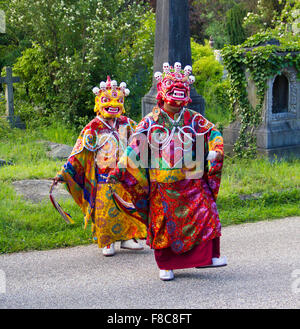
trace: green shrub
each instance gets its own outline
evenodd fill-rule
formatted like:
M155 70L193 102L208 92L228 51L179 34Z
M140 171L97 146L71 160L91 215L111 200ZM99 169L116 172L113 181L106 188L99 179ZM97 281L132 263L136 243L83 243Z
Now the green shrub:
M207 85L210 84L214 84L219 82L222 80L223 72L223 66L215 60L215 59L214 55L207 57L203 57L196 61L193 65L193 74L195 75L196 79L195 83L195 87L200 94L204 93L204 90L207 89Z
M209 44L208 40L205 40L205 44L203 45L200 44L191 39L191 49L192 59L194 63L198 60L203 57L206 57L213 56L213 51Z
M6 102L4 93L0 92L0 116L3 116L5 114L6 110Z
M227 11L226 16L226 31L230 44L235 45L240 44L245 41L245 32L243 26L242 27L244 16L245 18L246 13L242 6L243 5L235 5L234 7Z
M214 48L217 49L221 49L225 46L224 45L229 43L229 39L226 32L225 23L225 19L221 20L215 20L211 22L205 31L207 36L212 36L213 38L214 44Z
M8 136L8 135L10 131L10 127L8 122L5 118L1 118L0 116L0 139L1 139Z
M229 112L230 104L230 100L228 92L230 85L229 80L227 79L220 82L214 83L207 83L204 89L203 95L206 103L205 110L205 116L211 121L216 124L218 129L222 132L224 126L230 123L230 110Z
M94 115L94 96L91 89L99 84L100 80L106 80L108 74L119 83L124 80L131 92L126 101L126 114L136 120L140 112L141 97L150 89L152 81L152 74L155 21L155 16L146 3L141 4L136 0L129 1L121 0L114 2L103 0L79 0L69 4L59 0L50 1L21 0L14 1L6 8L7 26L8 31L15 30L16 37L25 34L30 43L13 65L14 73L21 77L22 83L17 88L15 95L16 101L26 101L23 118L30 121L30 115L45 118L55 114L55 118L63 120L67 124L80 126L83 118L91 119Z
M205 101L205 114L208 119L221 127L229 122L230 114L229 110L230 105L228 92L229 86L228 80L223 80L224 69L223 65L216 60L213 51L206 40L205 45L198 44L192 40L191 44L192 48L193 68L193 74L196 78L195 87L198 93L204 97Z

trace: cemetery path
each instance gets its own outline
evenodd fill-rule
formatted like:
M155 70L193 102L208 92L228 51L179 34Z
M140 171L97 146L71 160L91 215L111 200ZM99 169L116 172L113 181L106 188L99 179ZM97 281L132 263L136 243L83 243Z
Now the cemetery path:
M217 269L188 269L175 271L175 281L163 282L158 279L158 272L152 251L147 247L142 251L136 252L120 250L118 244L116 256L105 258L96 245L53 250L0 255L0 271L6 275L6 293L0 293L0 308L97 308L120 309L139 308L143 309L176 308L180 309L219 308L300 308L300 216L283 219L225 227L222 232L221 245L222 254L228 257L228 266Z

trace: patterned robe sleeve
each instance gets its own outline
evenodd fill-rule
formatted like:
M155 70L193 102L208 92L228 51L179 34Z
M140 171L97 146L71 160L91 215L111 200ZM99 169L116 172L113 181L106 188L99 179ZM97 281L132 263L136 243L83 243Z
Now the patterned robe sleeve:
M149 178L148 163L145 163L145 158L147 158L148 146L145 134L139 132L137 127L129 145L120 159L115 169L110 173L110 177L117 179L130 194L136 212L135 217L140 220L143 224L148 225L149 200L149 191L150 187L149 182ZM125 211L127 209L121 208Z
M207 170L205 177L216 201L220 186L222 169L223 165L224 151L223 139L221 133L217 129L213 128L206 134L206 145L207 151L215 151L221 153L222 159L220 160L208 161Z
M77 153L69 157L69 158L60 171L57 175L60 181L61 181L65 184L68 191L79 206L85 216L85 226L87 225L88 221L92 218L92 214L94 209L97 184L95 175L94 162L94 153L85 148L79 153Z

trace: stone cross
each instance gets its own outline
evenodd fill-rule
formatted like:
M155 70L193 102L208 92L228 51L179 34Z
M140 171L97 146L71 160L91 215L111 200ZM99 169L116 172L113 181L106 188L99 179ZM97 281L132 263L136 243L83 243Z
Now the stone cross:
M21 123L19 118L14 115L14 109L13 88L13 83L21 82L19 77L13 77L12 74L12 68L10 67L5 67L6 73L6 77L0 77L0 83L2 83L6 84L5 94L6 102L6 114L7 118L9 121L11 126L14 127L23 128L23 124Z
M169 62L169 64L173 66L176 61L181 62L182 66L192 65L191 54L189 19L189 9L188 0L156 0L156 28L153 67L153 72L162 71L163 62ZM156 85L157 81L153 78L153 84L149 92L142 98L142 115L144 116L150 112L156 104L156 96L157 92ZM192 86L191 93L192 102L189 107L203 114L204 114L204 100Z

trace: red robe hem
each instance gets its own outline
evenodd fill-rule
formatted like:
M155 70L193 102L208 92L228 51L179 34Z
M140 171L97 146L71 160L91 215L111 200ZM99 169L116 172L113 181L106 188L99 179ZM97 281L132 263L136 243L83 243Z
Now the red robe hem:
M164 270L169 270L189 268L197 267L202 266L207 266L212 264L212 258L220 258L220 238L218 237L211 240L202 243L196 246L192 249L182 254L176 254L169 248L159 249L155 249L154 252L155 258L159 269Z

